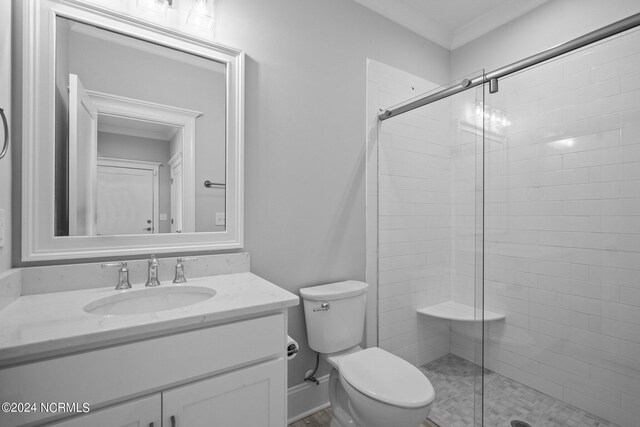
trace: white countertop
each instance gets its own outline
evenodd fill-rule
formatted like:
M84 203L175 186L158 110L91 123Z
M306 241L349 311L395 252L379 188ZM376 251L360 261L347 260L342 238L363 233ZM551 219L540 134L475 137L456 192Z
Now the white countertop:
M112 287L22 296L0 311L0 367L110 345L212 325L237 318L258 315L265 312L274 311L297 305L299 301L297 296L251 273L239 273L190 279L186 285L207 287L216 290L216 295L208 300L179 308L148 313L121 315L103 315L87 313L83 309L85 305L98 299L126 291L117 291ZM132 290L144 289L144 284L134 284ZM161 286L181 286L164 282Z

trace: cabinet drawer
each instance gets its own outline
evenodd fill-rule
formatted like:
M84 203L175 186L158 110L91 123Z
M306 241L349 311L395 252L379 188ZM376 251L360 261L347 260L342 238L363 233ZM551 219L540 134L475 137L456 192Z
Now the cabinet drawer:
M155 391L207 375L284 354L286 332L284 312L268 316L106 348L8 368L0 370L0 401L17 402L87 402L94 408L125 400L128 396L135 397L149 391ZM51 415L38 412L21 414L0 414L0 426L10 426L45 419Z

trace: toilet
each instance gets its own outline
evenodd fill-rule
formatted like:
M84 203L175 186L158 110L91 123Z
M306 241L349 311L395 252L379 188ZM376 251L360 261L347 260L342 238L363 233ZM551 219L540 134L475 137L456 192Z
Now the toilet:
M368 284L357 281L344 281L301 289L300 293L303 300L309 346L333 367L329 381L329 396L333 414L331 427L417 427L427 418L435 395L432 385L422 372L406 361L378 347L363 349L359 346L363 336Z

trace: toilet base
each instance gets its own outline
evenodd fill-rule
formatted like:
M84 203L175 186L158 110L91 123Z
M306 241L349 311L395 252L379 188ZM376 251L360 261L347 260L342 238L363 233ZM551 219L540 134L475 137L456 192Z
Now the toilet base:
M380 404L388 407L382 412L391 419L383 420L377 416L367 420L359 420L357 412L353 410L353 403L343 385L342 385L339 372L335 368L330 372L329 385L329 396L332 409L333 415L330 427L388 427L392 425L395 427L418 427L421 422L425 419L430 411L431 403L426 408L404 409ZM379 412L381 408L377 406L376 412ZM371 414L361 414L364 417Z
M345 390L340 384L340 377L338 372L335 368L330 372L329 385L329 398L332 410L332 418L330 427L359 427L352 418L349 413L346 412L344 408L348 406L348 397Z

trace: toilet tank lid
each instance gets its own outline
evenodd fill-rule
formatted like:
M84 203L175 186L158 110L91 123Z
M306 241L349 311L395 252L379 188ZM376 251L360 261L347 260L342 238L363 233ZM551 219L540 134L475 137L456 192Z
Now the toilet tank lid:
M310 287L300 289L300 294L303 299L313 301L321 301L334 300L352 297L364 294L368 288L368 284L360 281L348 280L350 281L345 281Z

